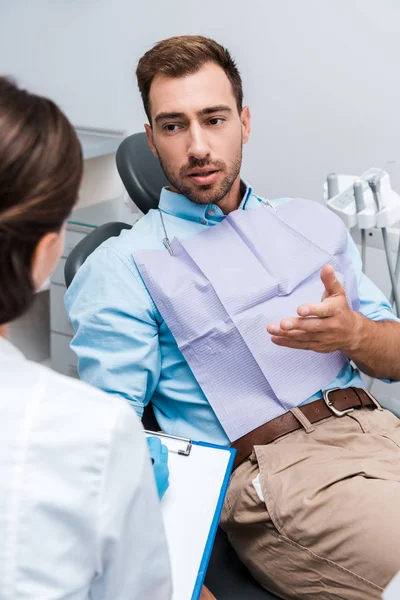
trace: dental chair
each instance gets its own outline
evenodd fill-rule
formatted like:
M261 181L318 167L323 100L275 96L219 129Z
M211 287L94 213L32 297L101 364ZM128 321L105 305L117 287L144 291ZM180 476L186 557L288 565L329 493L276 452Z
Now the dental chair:
M117 169L130 198L145 215L151 208L157 208L161 189L168 183L158 161L153 155L148 145L145 133L137 133L126 138L119 147L116 156ZM216 537L206 576L205 583L218 600L279 600L278 597L266 591L259 585L240 561L228 541L226 534L219 528ZM65 280L68 288L77 271L86 259L99 245L110 237L117 236L124 229L129 229L130 225L118 221L100 226L79 242L69 255L65 265ZM142 421L145 429L156 431L159 427L150 403L145 409Z

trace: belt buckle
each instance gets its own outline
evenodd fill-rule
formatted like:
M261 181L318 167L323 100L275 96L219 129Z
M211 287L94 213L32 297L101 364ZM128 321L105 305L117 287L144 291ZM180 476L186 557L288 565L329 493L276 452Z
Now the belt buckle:
M364 391L373 403L378 410L383 410L381 405L380 404L376 399L368 390L363 388L364 390Z
M338 387L337 387L329 389L323 391L323 397L325 402L327 406L335 416L340 417L342 417L354 411L354 408L352 408L346 409L342 411L335 408L332 402L329 398L330 393L342 389Z

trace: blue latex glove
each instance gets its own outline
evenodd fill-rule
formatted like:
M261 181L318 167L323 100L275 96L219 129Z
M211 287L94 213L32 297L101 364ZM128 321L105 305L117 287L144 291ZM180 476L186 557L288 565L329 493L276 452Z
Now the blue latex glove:
M158 437L153 436L151 437L147 437L147 441L150 455L152 461L157 488L160 500L162 498L168 488L169 484L168 454L168 448L164 445L163 445Z

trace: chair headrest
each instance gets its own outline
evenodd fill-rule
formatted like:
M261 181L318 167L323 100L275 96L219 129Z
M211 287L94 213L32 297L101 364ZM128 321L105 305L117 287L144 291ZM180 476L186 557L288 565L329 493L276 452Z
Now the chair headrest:
M154 156L148 144L145 132L134 134L126 138L120 145L116 154L116 162L118 171L122 181L131 199L141 211L145 214L152 208L157 208L161 191L164 186L169 184L162 170L158 160Z

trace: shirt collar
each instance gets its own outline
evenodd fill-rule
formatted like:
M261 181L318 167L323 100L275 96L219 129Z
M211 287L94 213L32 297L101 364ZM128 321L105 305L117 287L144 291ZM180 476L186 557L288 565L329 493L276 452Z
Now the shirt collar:
M184 195L170 191L167 187L164 187L161 192L159 207L163 212L177 217L205 224L217 223L223 220L225 216L220 208L215 204L208 204L204 205L193 202ZM245 210L248 208L249 200L253 195L251 186L241 179L242 200L238 208Z

